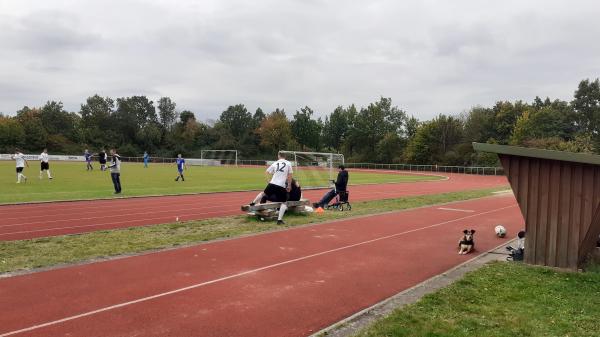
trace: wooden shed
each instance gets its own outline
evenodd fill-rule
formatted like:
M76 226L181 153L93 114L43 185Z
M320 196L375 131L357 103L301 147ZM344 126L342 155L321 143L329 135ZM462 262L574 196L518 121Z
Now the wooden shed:
M526 222L525 263L573 269L578 269L593 250L600 234L600 156L585 154L490 144L472 143L475 151L497 153Z

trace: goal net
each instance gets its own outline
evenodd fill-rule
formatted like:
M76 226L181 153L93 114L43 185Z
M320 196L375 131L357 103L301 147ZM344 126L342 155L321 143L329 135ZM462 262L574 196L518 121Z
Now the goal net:
M215 164L218 166L226 165L231 166L238 166L238 150L201 150L201 165L206 166L206 165L215 166Z
M336 179L339 165L344 164L344 156L341 154L331 153L309 152L287 151L279 151L285 155L287 160L291 162L294 170L294 176L303 188L318 188L331 186L331 181Z

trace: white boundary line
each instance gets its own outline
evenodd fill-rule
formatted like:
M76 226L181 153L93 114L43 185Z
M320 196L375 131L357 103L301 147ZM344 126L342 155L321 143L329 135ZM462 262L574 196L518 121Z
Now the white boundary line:
M453 208L443 207L439 207L438 210L452 211L461 212L472 213L476 212L474 210L464 209Z
M46 327L108 311L135 304L148 301L159 298L193 289L220 282L258 272L262 271L324 255L380 241L419 231L444 225L450 223L491 213L514 207L517 205L511 205L492 210L455 219L441 222L427 226L385 236L353 244L297 258L265 266L239 273L181 288L138 299L109 306L56 320L1 334L0 337L5 337Z

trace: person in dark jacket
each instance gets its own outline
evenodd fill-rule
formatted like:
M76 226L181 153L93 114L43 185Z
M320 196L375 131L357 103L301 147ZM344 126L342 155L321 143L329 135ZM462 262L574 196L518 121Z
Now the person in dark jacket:
M326 193L321 200L317 203L313 204L314 208L321 208L329 204L332 199L341 192L345 192L347 190L347 186L349 178L349 174L345 169L344 165L340 165L339 170L336 181L334 183L335 187Z

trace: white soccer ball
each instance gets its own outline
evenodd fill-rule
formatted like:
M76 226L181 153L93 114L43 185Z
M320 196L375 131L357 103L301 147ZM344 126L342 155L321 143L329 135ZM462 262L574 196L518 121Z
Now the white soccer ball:
M506 236L507 231L505 227L501 225L497 225L495 228L495 232L498 237L502 238Z

